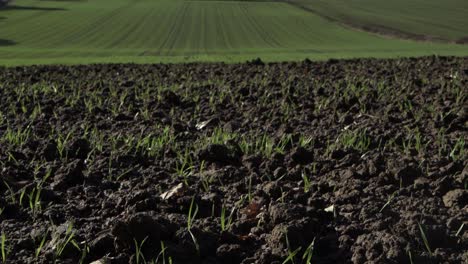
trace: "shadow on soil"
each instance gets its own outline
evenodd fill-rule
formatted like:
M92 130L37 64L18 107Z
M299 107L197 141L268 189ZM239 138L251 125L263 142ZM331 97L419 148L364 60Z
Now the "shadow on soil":
M16 42L9 40L4 39L0 39L0 47L7 46L12 46L17 44Z
M0 11L17 10L22 10L39 11L64 11L67 9L61 8L43 7L29 6L25 6L9 5L11 6L1 7L0 6Z

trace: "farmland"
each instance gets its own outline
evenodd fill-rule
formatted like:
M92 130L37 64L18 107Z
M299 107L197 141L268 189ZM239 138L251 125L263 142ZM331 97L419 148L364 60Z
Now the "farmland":
M141 0L137 1L125 0L63 1L17 0L10 7L0 10L0 64L7 65L64 63L68 64L106 62L136 62L141 63L164 62L213 61L237 62L259 57L267 61L301 60L307 57L311 59L366 57L392 57L434 55L468 55L468 46L443 43L419 42L395 38L353 29L287 2L273 1L225 1ZM444 24L428 28L438 33L447 32L449 38L457 38L466 35L466 20L455 15L453 19L463 20L453 25L457 28L453 30L444 30ZM342 11L330 7L330 17ZM314 8L327 8L329 6L314 4ZM354 20L359 22L368 17L360 16ZM451 13L445 15L450 18Z
M87 263L104 258L113 263L342 263L467 263L467 168L466 147L468 58L432 57L415 59L382 60L372 59L289 62L265 64L258 60L241 64L164 64L142 65L126 64L67 66L38 66L2 68L0 72L0 194L0 248L3 263Z
M369 30L383 34L388 34L406 38L453 42L468 42L468 20L465 15L468 14L468 2L463 0L449 0L445 1L431 0L395 0L391 1L379 0L294 0L293 2L300 6L332 20L353 27Z
M338 0L238 0L15 0L0 11L0 263L90 264L218 264L447 263L468 264L468 162L466 150L468 119L468 59L466 1Z

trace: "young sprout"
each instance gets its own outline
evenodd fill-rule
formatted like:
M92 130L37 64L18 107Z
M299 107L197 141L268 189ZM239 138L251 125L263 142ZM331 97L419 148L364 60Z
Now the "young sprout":
M145 264L146 262L146 261L141 249L142 249L143 246L148 237L145 237L139 244L136 239L132 239L134 240L135 250L136 264L139 264L141 259L142 259Z
M291 250L290 244L289 241L287 234L285 234L286 239L286 243L288 251L288 255L286 259L281 263L283 264L290 263L294 264L295 262L295 257L299 252L299 251L303 248L299 246L296 250L292 251Z
M41 209L41 202L40 197L42 189L38 186L36 189L36 187L32 189L30 194L28 194L29 200L29 206L33 215L36 216L36 215Z
M302 259L306 261L305 262L306 264L310 264L313 262L311 262L313 255L313 253L315 245L315 238L316 240L315 236L311 243L306 249L303 255Z
M29 138L31 131L29 124L25 129L18 128L17 130L14 130L9 127L7 129L2 139L8 143L12 145L17 147L21 147L26 143Z
M311 182L308 176L303 172L302 173L302 177L304 184L304 191L305 193L309 192L311 186Z
M193 197L191 202L188 214L187 223L187 227L188 233L189 233L196 248L197 253L199 254L200 252L200 248L196 238L192 232L191 230L193 223L194 220L198 212L198 205L194 203L195 197ZM195 204L195 208L194 206Z
M58 233L53 236L52 240L52 244L54 244L55 249L55 253L54 257L55 261L53 262L57 262L58 258L60 258L64 251L70 243L72 245L79 250L81 250L78 245L74 239L75 233L73 229L73 223L69 223L64 238L60 238Z
M158 264L159 264L159 258L162 257L162 264L166 264L166 254L167 247L165 245L164 241L162 241L160 242L161 246L161 249L158 255L154 261L151 263ZM169 264L172 264L172 258L170 257L168 257L168 260Z
M7 248L6 247L6 241L7 241L5 233L2 232L1 238L0 241L0 247L2 258L2 263L6 263L8 254L9 253Z
M387 201L382 207L379 211L380 214L391 202L395 197L398 192L399 191L396 191L392 193L389 197Z
M463 159L465 156L465 141L463 137L462 137L458 139L450 153L450 157L455 161Z
M44 247L48 234L47 232L46 232L43 237L35 251L35 256L36 260L38 259L39 255L42 250L43 246Z
M60 158L66 158L65 148L72 135L72 132L67 133L65 136L59 132L58 135L56 142L57 140L57 149L59 153Z
M202 185L205 191L208 192L210 189L210 183L212 182L213 178L212 176L210 177L205 176L203 172L204 170L205 165L205 161L203 160L200 165L199 173L201 180Z
M422 238L425 246L429 254L432 256L432 251L430 247L429 242L427 238L426 234L423 227L419 222L418 225L421 235Z
M233 219L233 215L235 211L235 207L233 208L232 209L229 215L230 216L226 216L226 209L223 205L221 213L220 225L221 223L221 229L223 232L230 228L230 227L232 224Z

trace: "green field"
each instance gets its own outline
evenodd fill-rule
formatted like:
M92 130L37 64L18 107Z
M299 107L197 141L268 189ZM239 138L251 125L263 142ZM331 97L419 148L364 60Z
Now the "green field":
M329 17L345 23L349 23L360 26L373 26L396 30L408 34L422 35L437 38L444 39L448 41L457 41L464 38L468 38L468 1L464 0L358 0L292 0L296 3L321 15Z
M130 62L175 62L198 61L221 61L234 62L260 57L267 61L334 58L418 56L435 54L442 55L468 55L468 45L421 42L391 38L349 28L296 6L284 2L252 1L202 1L166 0L109 0L65 1L17 0L8 8L0 10L0 64L7 65L61 63ZM454 37L464 36L463 29L459 26L467 21L462 21L455 30L447 33ZM310 4L315 1L310 0L306 4Z

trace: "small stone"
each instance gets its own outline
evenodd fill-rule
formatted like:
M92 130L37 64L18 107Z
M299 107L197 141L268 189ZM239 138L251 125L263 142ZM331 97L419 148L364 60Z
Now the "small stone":
M443 201L445 206L447 207L451 207L456 206L461 208L467 205L468 197L468 191L466 190L461 189L457 189L447 192L443 197Z

